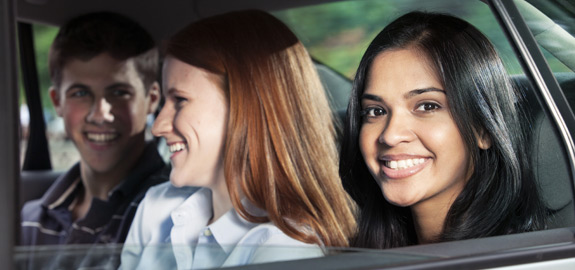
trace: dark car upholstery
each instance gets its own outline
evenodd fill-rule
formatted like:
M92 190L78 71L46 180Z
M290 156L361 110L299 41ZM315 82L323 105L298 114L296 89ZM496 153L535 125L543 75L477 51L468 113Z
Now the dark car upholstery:
M525 94L527 109L531 114L532 120L531 125L530 140L532 149L532 168L535 176L539 183L541 191L541 195L552 215L549 226L551 228L557 228L571 226L575 225L575 209L573 201L573 193L571 169L569 165L568 158L563 141L556 127L551 120L550 116L545 112L539 104L537 96L531 83L525 76L516 75L513 78L519 89ZM571 73L557 73L556 77L571 107L575 109L575 74Z
M58 171L46 170L41 170L37 171L22 171L20 175L19 200L19 209L21 209L25 202L36 199L41 198L45 192L51 185L63 172Z

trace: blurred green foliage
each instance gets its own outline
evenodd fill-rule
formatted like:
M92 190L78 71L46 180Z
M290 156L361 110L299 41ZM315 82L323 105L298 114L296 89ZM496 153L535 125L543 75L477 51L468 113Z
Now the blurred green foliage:
M34 25L35 44L37 67L40 79L40 86L44 93L48 90L51 84L48 69L48 55L49 49L57 33L58 29L57 27L42 25Z
M492 41L499 52L508 70L512 74L523 73L520 64L496 19L487 4L480 1L439 0L364 0L360 1L344 1L273 12L276 16L285 22L298 36L315 59L333 68L348 78L353 78L354 73L365 50L371 41L383 27L396 18L408 12L416 10L448 13L466 20L478 28ZM566 71L564 66L554 58L550 57L550 65L554 71Z
M33 25L34 37L34 42L36 61L36 65L39 79L40 95L41 93L43 107L49 112L53 112L53 108L48 95L48 90L51 85L48 68L48 53L52 42L57 33L58 29L57 27L42 25ZM21 92L21 101L25 100L22 87L24 86L20 82Z

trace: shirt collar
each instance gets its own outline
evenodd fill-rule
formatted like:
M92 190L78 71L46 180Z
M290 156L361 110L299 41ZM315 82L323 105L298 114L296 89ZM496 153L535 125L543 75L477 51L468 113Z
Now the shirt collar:
M232 208L212 224L207 225L213 214L211 189L206 188L201 188L182 203L179 207L172 211L171 216L174 227L172 233L177 232L178 237L172 237L172 243L177 244L192 245L196 243L199 236L204 230L209 229L217 243L225 252L229 254L237 243L253 228L259 224L253 223L246 220L238 214L236 210ZM244 198L242 203L248 212L253 215L260 216L265 216L266 212L252 204L248 200Z
M148 175L160 170L165 164L163 160L157 151L155 142L149 142L146 146L139 160L136 164L136 167L131 170L127 177L108 193L109 197L117 193L126 196L138 191L137 185L141 183ZM55 182L46 192L42 199L42 205L50 210L63 205L66 206L71 203L79 190L79 186L83 186L80 180L80 163L78 162L73 167L58 178Z
M63 174L58 178L46 192L42 198L42 205L48 209L52 209L65 204L70 204L75 196L81 183L80 178L80 165L81 164L77 163L69 170Z
M176 226L184 225L187 226L192 223L196 224L200 224L200 226L205 226L211 217L212 216L211 193L209 189L205 188L201 188L195 192L189 197L179 206L171 212L172 223Z
M259 224L250 222L246 220L239 215L235 209L232 209L226 213L222 216L215 222L208 226L207 226L216 241L228 255L231 251L244 236L253 228Z
M234 208L232 208L217 220L208 226L207 227L211 232L216 241L228 255L241 239L253 228L260 224L248 221L241 216ZM254 205L248 200L245 198L241 200L241 202L247 212L252 215L257 216L267 216L267 213L263 210Z

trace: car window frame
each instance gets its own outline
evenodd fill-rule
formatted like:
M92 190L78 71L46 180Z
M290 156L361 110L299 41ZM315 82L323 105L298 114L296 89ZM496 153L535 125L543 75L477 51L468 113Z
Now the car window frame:
M3 151L3 155L0 155L0 177L3 184L0 190L0 215L3 219L0 223L0 261L4 262L5 267L12 268L13 256L13 249L17 240L19 222L17 206L16 204L18 191L19 175L19 136L17 127L19 127L18 92L13 89L18 89L16 59L16 44L14 4L13 0L0 0L0 40L4 41L0 46L0 87L3 96L0 100L0 126L13 128L8 128L0 133L0 147Z
M26 141L27 145L22 166L22 171L51 171L52 169L50 152L48 146L48 140L46 134L46 124L44 118L40 89L38 72L36 66L37 62L34 47L34 43L33 28L32 24L24 22L18 22L17 25L18 32L19 48L23 86L30 116L28 137Z
M572 189L575 182L573 181L575 158L575 145L570 131L575 132L575 117L555 77L537 43L534 37L528 27L522 15L512 0L489 0L489 4L494 14L499 21L509 40L519 58L526 75L531 81L536 89L541 94L543 106L552 117L554 122L559 130L568 155L570 165Z
M513 1L497 0L487 0L503 29L508 33L509 42L514 46L527 75L534 83L535 89L542 94L544 107L553 116L553 120L559 127L565 145L568 150L572 184L575 159L573 139L570 130L575 132L575 118L555 78L537 44L523 20ZM524 263L569 257L575 250L575 244L563 241L573 240L575 228L563 228L549 232L559 234L555 245L542 243L541 246L529 246L528 248L500 253L475 254L438 260L433 262L423 261L408 266L426 269L443 269L447 267L490 267L520 263ZM13 260L13 249L16 242L18 223L17 213L15 203L19 180L19 143L17 129L13 129L9 132L0 133L0 144L8 152L1 157L5 159L0 168L5 184L0 194L5 202L0 205L0 214L6 221L0 222L0 229L3 233L0 239L0 261L9 262ZM17 94L7 89L17 89L16 63L15 56L16 52L15 43L13 4L13 0L0 0L0 38L10 41L0 45L0 63L6 74L0 74L0 81L5 93L5 98L0 99L0 108L5 109L7 114L1 118L0 124L7 123L14 125L7 125L15 128L18 124ZM444 243L420 246L402 249L392 249L388 251L401 251L419 253L418 249L437 250L442 247L449 249L450 245L459 243L459 249L463 246L476 244L478 240L468 240L471 242ZM529 234L514 235L499 237L500 240L511 239L515 236L524 236ZM301 266L306 266L311 261L302 261ZM492 239L485 239L489 243L498 243ZM281 262L274 265L281 269ZM258 269L258 264L246 268L254 267ZM1 76L7 76L6 81ZM396 266L400 268L405 266Z

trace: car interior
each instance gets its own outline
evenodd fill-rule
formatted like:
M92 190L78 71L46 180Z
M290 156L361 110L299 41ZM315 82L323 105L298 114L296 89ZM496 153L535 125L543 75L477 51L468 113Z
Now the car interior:
M542 196L552 217L548 230L519 234L435 244L420 245L381 251L359 249L337 250L336 254L321 258L246 266L241 269L259 269L263 267L278 269L292 269L299 267L322 269L366 269L407 265L428 269L491 267L512 264L516 262L532 262L547 259L571 257L575 249L572 245L575 238L574 166L572 138L566 138L557 122L548 97L541 93L540 84L531 72L512 75L516 87L525 97L527 109L530 113L530 145L532 153L532 168L540 186ZM18 33L20 60L26 98L30 107L30 135L20 173L17 206L19 210L26 201L40 198L62 172L53 170L47 153L49 148L46 139L44 117L40 101L40 90L34 53L32 29L27 29L31 23L58 26L75 15L96 10L112 10L130 15L148 29L157 40L161 40L189 22L190 15L199 18L238 9L257 8L272 11L338 1L322 0L307 1L303 0L281 1L249 0L183 1L179 0L147 1L131 0L127 1L17 0L14 7L18 26ZM574 116L571 108L575 108L575 38L552 20L539 11L543 1L529 1L533 5L524 5L522 1L516 1L518 9L509 12L526 16L525 23L533 33L533 39L540 42L543 48L570 68L572 72L553 72L552 78L561 90L562 100L570 106L560 111L573 122ZM344 119L351 86L351 80L318 59L314 59L319 74L330 100L335 118L338 123ZM79 256L86 253L85 247L61 247L57 249L34 249L46 256L65 249ZM119 251L118 247L112 248L91 248L91 255L95 257ZM17 247L15 263L25 260L31 248ZM566 5L571 17L575 22L575 4L566 1L552 0ZM509 1L490 1L492 9L505 8ZM157 15L164 19L160 24L147 18ZM144 12L134 12L134 6L139 6ZM548 252L545 258L536 256ZM502 22L506 18L498 17ZM525 70L528 64L523 63Z

